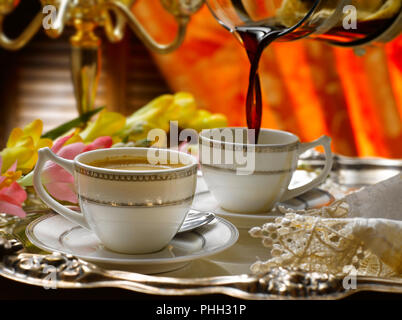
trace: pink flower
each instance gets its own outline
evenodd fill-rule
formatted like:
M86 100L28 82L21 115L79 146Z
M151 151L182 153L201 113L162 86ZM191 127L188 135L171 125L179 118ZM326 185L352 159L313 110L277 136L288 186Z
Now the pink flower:
M47 162L42 173L42 180L49 193L55 198L62 201L67 201L72 203L76 203L78 202L74 187L74 180L73 176L60 166L52 162ZM106 136L97 138L91 144L86 145L82 142L77 142L65 145L74 135L72 135L60 138L53 144L52 151L62 158L72 160L79 154L88 151L104 148L110 148L113 142L111 137Z
M25 191L16 181L21 175L21 171L16 171L17 165L16 161L4 174L0 176L0 212L18 216L21 217L25 217L26 213L22 208L22 205L26 199L27 195ZM0 155L0 168L2 164L2 158Z

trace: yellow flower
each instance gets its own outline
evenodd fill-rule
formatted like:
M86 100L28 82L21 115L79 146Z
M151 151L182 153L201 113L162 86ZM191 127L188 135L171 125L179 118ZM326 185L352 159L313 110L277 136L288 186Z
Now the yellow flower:
M135 142L143 140L147 140L149 132L154 129L161 129L165 131L167 134L167 130L163 128L161 128L160 124L157 124L151 121L141 121L134 126L128 136L128 141L133 141ZM158 142L161 144L163 142ZM166 142L164 141L163 141L164 144Z
M207 122L207 128L211 129L214 128L228 127L228 122L227 117L223 114L219 113L215 113L210 116Z
M193 95L189 93L183 92L179 92L174 95L173 100L171 104L163 114L163 116L167 122L172 121L178 121L179 127L184 128L189 127L189 124L196 114L197 112L197 107L196 102Z
M191 122L190 120L189 127L191 128L197 130L195 131L200 131L204 129L209 129L222 127L226 127L228 123L227 124L227 119L225 115L217 113L212 115L209 111L205 110L197 110L197 112L195 116Z
M52 147L52 140L41 138L43 127L43 122L38 119L32 122L23 128L14 128L10 135L5 149L2 150L0 154L3 160L1 172L5 172L9 168L17 161L17 170L21 170L23 174L32 170L37 161L38 155L37 150L43 147Z
M207 128L222 127L227 127L227 118L222 114L213 114L206 110L201 110L197 109L197 105L193 95L186 92L179 92L173 95L171 94L164 94L154 99L128 117L124 128L119 133L120 137L129 141L137 141L146 139L149 131L156 128L161 129L168 133L170 128L170 121L177 121L179 127L183 129L190 128L200 131Z
M97 137L108 136L113 137L124 127L126 122L126 118L122 114L115 112L107 112L106 110L102 111L94 122L88 124L86 128L79 134L85 143L94 141Z
M149 128L160 128L167 131L169 130L169 121L163 117L163 112L166 111L169 106L173 100L173 95L169 94L164 94L152 100L143 107L136 111L130 116L128 117L124 128L121 130L120 135L123 138L130 137L130 140L136 140L141 134L141 137L146 137Z
M201 109L197 109L197 105L194 97L192 94L185 92L177 92L174 96L171 104L163 114L163 118L168 122L172 120L178 121L179 128L191 128L200 131L203 129L207 129L219 127L227 127L227 119L225 115L221 114L214 114L206 110Z

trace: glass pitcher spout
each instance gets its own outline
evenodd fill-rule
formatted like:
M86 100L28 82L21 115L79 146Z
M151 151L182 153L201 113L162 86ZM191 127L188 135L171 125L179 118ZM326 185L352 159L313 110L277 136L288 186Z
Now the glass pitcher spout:
M374 42L389 42L402 32L402 0L281 0L277 1L271 0L205 0L208 6L215 17L223 26L235 33L236 28L244 26L264 26L273 29L292 30L281 37L276 41L291 41L306 38L321 40L334 45L343 46L359 46Z

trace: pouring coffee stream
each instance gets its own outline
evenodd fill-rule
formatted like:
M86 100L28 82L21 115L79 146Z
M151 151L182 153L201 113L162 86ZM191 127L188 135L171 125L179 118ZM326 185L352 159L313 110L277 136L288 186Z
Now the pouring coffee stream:
M246 99L247 127L256 130L249 135L249 143L257 143L262 119L262 90L258 70L259 62L264 49L274 41L292 41L304 38L323 41L331 45L356 48L371 43L383 43L388 42L400 35L402 24L402 0L380 0L376 1L366 0L284 0L280 1L232 0L206 0L207 4L216 19L239 39L245 48L250 62L249 84Z
M310 11L306 14L304 18L295 25L289 28L283 27L272 27L266 26L263 22L235 27L234 30L241 38L251 64L250 68L248 89L246 99L246 107L247 125L249 129L255 130L254 141L250 141L248 142L258 144L259 131L261 127L262 113L262 99L260 78L258 74L258 68L260 59L264 49L277 39L295 30L307 20L315 10L321 1L322 0L316 0Z

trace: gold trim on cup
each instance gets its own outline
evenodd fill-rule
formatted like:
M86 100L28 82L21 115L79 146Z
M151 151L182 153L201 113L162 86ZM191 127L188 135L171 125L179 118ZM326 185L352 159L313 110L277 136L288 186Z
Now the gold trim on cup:
M296 168L291 168L287 169L278 170L260 171L252 171L253 175L268 175L285 174L290 173L296 170ZM216 166L208 164L204 164L201 162L202 167L215 170L231 172L231 173L234 171L238 171L242 169L241 167L236 167L232 168L226 167Z
M140 207L144 208L159 207L172 206L184 204L184 203L192 201L194 197L194 195L184 199L171 201L160 201L138 202L140 203L134 202L121 202L109 201L105 201L94 199L89 198L81 195L79 195L80 199L88 202L91 203L99 205L117 207Z
M75 171L80 174L94 178L105 180L114 181L120 181L143 182L158 181L175 180L177 179L189 177L197 173L197 164L183 170L173 172L166 170L166 172L150 173L141 172L137 171L130 173L110 173L97 171L86 168L76 165L75 167Z
M221 141L215 140L211 140L211 138L204 137L200 135L199 138L199 142L202 147L219 148L223 150L238 151L249 152L249 151L258 153L271 152L287 152L296 150L299 148L300 142L298 141L289 144L279 145L259 145L243 144L229 143Z

